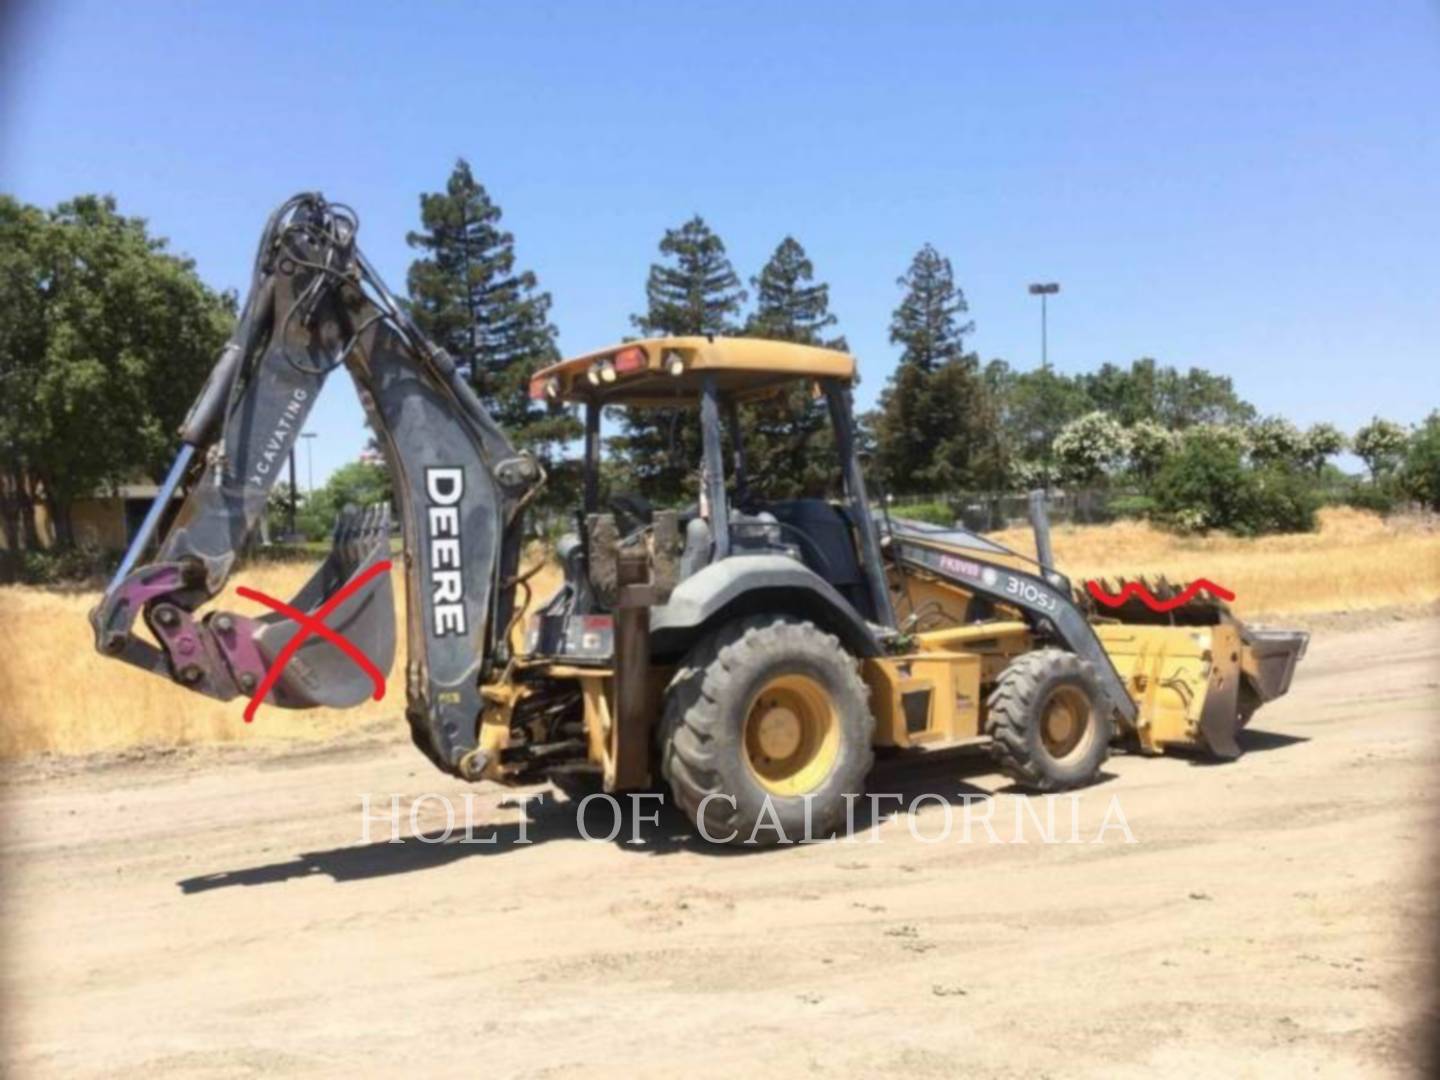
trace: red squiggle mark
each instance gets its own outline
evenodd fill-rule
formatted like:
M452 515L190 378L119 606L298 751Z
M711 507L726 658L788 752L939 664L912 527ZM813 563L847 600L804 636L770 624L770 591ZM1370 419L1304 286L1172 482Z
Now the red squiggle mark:
M1097 601L1111 607L1118 607L1132 597L1137 597L1150 609L1158 613L1169 612L1191 601L1202 589L1227 602L1235 600L1235 593L1207 579L1201 578L1192 582L1177 596L1163 601L1156 599L1142 583L1132 581L1125 583L1118 594L1110 594L1097 581L1089 580L1086 585L1088 593Z
M237 587L237 595L260 602L296 621L300 628L280 651L247 705L244 715L245 723L252 722L255 712L303 641L314 632L338 647L369 675L375 686L374 700L381 700L385 692L385 681L383 675L355 644L322 621L342 602L373 578L390 570L392 563L387 559L372 566L334 594L313 615L308 615L279 600L244 586Z

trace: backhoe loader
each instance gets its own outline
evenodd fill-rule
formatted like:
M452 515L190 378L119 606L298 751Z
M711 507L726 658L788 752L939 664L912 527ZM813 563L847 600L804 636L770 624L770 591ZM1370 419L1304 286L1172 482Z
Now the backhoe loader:
M91 620L98 650L221 701L258 696L277 708L352 707L372 695L371 679L338 645L282 610L258 615L199 610L221 591L329 372L348 371L389 465L404 544L407 718L415 745L441 770L466 779L518 783L591 771L612 791L664 782L707 837L749 837L764 813L789 835L822 835L840 827L848 797L863 790L876 748L988 747L1000 769L1028 791L1061 791L1093 782L1114 741L1151 754L1175 747L1235 757L1235 733L1258 705L1286 692L1306 634L1245 628L1214 603L1158 619L1145 610L1093 611L1050 561L1043 514L1037 518L1038 561L966 531L891 519L869 505L850 401L856 362L843 352L763 340L685 337L633 341L557 363L533 376L532 398L584 410L584 493L574 532L557 545L565 579L554 595L531 604L523 554L526 508L545 480L543 469L495 425L454 359L425 338L356 246L357 219L348 208L307 192L284 202L266 223L239 322L180 430L180 453ZM391 556L389 507L343 513L330 554L289 607L342 635L385 673L396 656L391 575L375 569ZM601 491L601 411L614 407L697 410L702 443L693 505L655 508L639 495ZM746 415L800 386L808 387L834 433L834 491L771 499L745 466ZM173 495L184 501L162 530Z

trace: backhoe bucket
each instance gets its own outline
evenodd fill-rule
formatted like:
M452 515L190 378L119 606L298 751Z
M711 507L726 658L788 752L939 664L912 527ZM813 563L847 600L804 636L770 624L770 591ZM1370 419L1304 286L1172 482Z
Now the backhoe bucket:
M256 618L253 639L268 671L298 632L306 635L283 669L268 701L285 708L349 707L379 696L394 661L396 640L392 581L388 568L375 573L321 616L322 609L353 582L390 558L390 517L388 504L360 510L347 506L338 519L329 556L289 603L289 607L319 620L327 628L349 641L373 666L368 670L321 633L278 611Z

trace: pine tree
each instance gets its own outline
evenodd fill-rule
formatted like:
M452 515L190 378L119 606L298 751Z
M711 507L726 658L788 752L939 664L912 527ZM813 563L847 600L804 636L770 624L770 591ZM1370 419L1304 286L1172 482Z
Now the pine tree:
M825 400L814 396L809 385L795 384L775 400L751 407L744 423L751 492L759 497L773 499L823 493L838 470ZM789 235L782 240L758 275L750 280L756 294L756 309L747 322L745 335L841 350L849 349L844 336L825 337L825 332L838 322L829 310L828 284L814 282L814 268L803 247Z
M646 336L722 335L738 333L736 319L747 297L727 256L723 242L697 214L679 228L666 231L658 250L671 261L651 265L647 281L647 310L645 314L632 316L631 322Z
M558 407L543 408L529 398L528 383L534 371L559 359L556 328L549 322L551 295L540 290L534 272L516 270L513 235L500 228L501 212L463 158L458 160L443 192L420 195L422 231L408 233L407 244L426 253L412 263L407 278L413 315L420 327L460 365L492 415L517 446L529 449L550 466L557 446L578 435L579 425L570 413Z
M647 311L630 319L645 336L729 335L739 333L738 316L747 296L726 254L725 245L698 214L677 229L667 230L658 248L665 261L651 265L646 285ZM624 461L625 469L646 496L662 503L675 503L690 497L696 489L701 453L697 411L693 409L627 409L622 418L624 434L611 440L611 446Z
M973 331L973 322L959 323L957 318L969 310L962 292L955 286L950 262L928 244L917 253L908 272L897 281L906 291L891 321L891 342L902 346L901 362L881 396L879 409L872 421L881 469L892 491L947 495L976 490L996 490L1004 480L1005 460L995 400L978 370L978 358L964 351L963 334Z
M826 283L813 284L814 268L803 247L793 237L785 236L757 277L750 279L756 293L756 309L748 321L745 333L751 336L845 350L847 345L843 336L826 339L823 332L836 324L838 318L829 311L829 291Z
M926 244L915 256L907 273L896 281L907 292L893 316L890 331L890 341L903 347L901 363L913 365L923 372L931 372L948 361L965 359L963 335L974 331L974 322L957 323L957 318L968 313L968 304L962 291L955 286L951 262L939 254L933 246Z

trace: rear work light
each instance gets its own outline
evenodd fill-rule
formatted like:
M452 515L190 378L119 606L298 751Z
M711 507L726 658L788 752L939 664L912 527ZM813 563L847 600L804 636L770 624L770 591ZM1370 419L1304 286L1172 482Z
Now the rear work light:
M614 370L619 373L625 374L646 369L649 360L644 350L636 345L621 350L615 354L613 362Z

